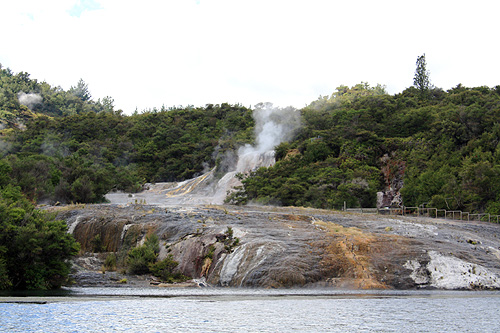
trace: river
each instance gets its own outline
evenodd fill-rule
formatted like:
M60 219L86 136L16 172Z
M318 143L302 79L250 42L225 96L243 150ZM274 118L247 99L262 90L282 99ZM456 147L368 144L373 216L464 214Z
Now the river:
M231 332L460 332L500 332L500 291L473 292L457 291L354 291L291 289L277 290L213 288L197 289L125 288L79 288L69 289L60 294L0 296L0 331L13 332Z

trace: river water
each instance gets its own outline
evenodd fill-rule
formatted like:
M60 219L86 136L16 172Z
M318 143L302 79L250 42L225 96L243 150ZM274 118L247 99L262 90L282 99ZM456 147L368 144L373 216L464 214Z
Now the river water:
M81 288L67 290L61 295L47 295L35 297L0 297L0 331L15 332L232 332L435 332L500 332L500 292L430 291L362 291L304 290L211 289L109 288Z

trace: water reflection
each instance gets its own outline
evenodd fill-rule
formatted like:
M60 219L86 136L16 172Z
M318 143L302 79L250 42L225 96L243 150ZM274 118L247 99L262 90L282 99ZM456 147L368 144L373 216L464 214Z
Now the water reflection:
M207 289L113 288L74 288L65 291L70 293L46 304L0 303L0 331L28 332L45 331L70 332L111 331L153 332L174 331L230 332L239 331L268 332L297 331L301 332L350 331L410 331L414 332L445 331L464 331L497 332L500 328L496 320L500 306L500 292L432 291L369 291L288 289L284 290L211 288Z
M16 290L8 291L0 290L0 297L65 297L74 295L75 291L68 288L61 288L54 290Z
M343 298L366 298L411 297L484 297L495 296L500 298L500 290L487 291L451 290L361 290L323 289L318 288L312 289L271 289L249 288L169 288L147 287L143 288L131 287L78 287L76 288L62 288L57 290L41 291L0 291L1 300L8 300L9 297L64 297L68 298L75 297L97 297L101 296L112 297L149 297L153 298L160 297L225 297L229 296L238 298L247 297L320 297Z

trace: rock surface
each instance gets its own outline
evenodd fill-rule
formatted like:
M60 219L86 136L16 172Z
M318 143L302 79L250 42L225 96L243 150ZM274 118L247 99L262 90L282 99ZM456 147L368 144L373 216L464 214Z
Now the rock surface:
M137 204L117 205L62 206L57 208L59 218L66 220L70 230L82 246L82 256L75 260L76 273L74 277L78 286L116 284L124 277L116 272L100 272L106 253L113 252L119 256L143 241L148 234L156 233L160 239L160 260L170 254L180 263L177 269L186 275L210 285L240 287L320 287L377 289L382 288L407 289L418 288L466 289L500 288L500 225L486 222L465 222L439 219L383 216L291 207L182 206L164 207ZM128 277L129 284L144 285L150 282L147 277ZM96 234L100 239L101 254L94 254ZM228 227L232 229L232 239L228 241Z

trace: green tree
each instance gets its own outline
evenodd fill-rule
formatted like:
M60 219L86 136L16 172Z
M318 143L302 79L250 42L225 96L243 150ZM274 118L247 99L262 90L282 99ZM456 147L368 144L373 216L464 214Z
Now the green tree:
M90 100L91 99L91 95L89 91L88 86L84 81L83 79L80 79L75 87L73 85L70 89L69 92L75 96L79 98L84 102L86 102Z
M68 259L79 252L79 244L74 240L73 236L67 233L67 226L65 222L56 220L47 214L38 210L23 196L18 187L7 185L0 190L0 289L51 289L60 287L67 279L70 271L70 263Z
M429 89L431 88L430 77L429 79L430 73L427 69L426 59L424 54L418 57L416 63L416 68L413 82L415 87L419 90L421 99L424 99L429 96Z
M153 275L159 278L163 281L169 283L184 281L188 279L187 277L183 275L179 272L175 273L174 270L178 266L178 262L174 260L172 255L167 255L167 257L162 260L155 263L150 264L149 267L150 270Z
M144 244L133 248L128 252L126 261L128 272L131 274L146 274L150 272L150 265L155 263L157 259L159 252L159 239L157 235L154 234L147 237Z

